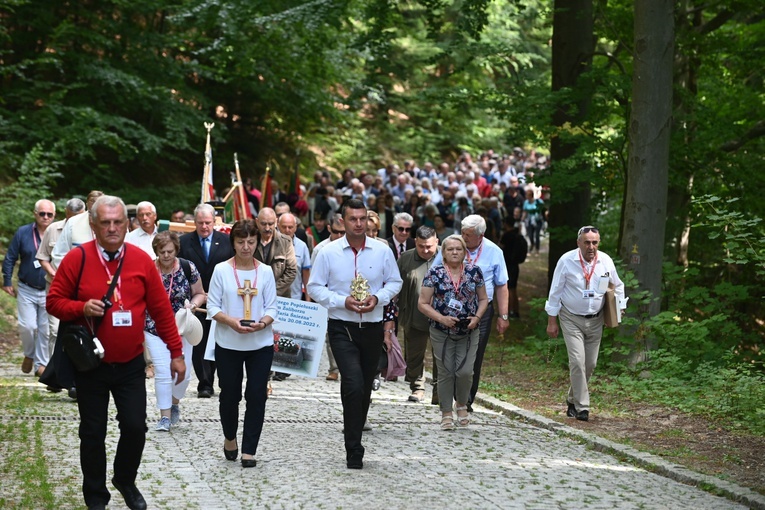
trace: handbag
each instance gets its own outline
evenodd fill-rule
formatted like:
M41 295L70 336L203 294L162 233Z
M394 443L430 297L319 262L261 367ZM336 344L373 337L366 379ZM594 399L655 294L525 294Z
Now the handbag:
M603 308L604 316L604 323L606 328L615 328L619 326L620 322L619 318L620 312L617 305L615 292L613 284L609 282L609 287L603 296L604 304Z
M74 323L61 323L57 341L61 342L63 350L67 355L77 371L82 372L88 372L94 370L100 365L104 350L97 338L91 332L88 327Z
M400 344L394 332L391 336L391 348L387 350L387 366L381 372L381 374L386 381L391 381L398 377L406 375L406 364L402 354Z
M61 343L63 352L67 354L75 369L80 372L90 372L99 366L104 355L103 347L96 337L96 332L100 324L99 318L92 327L72 322L62 322L59 327L57 342ZM111 306L111 297L117 284L124 260L124 255L120 259L118 267L112 278L108 289L102 300L106 305L105 311ZM75 287L73 299L77 299L82 268ZM83 249L83 267L85 256Z

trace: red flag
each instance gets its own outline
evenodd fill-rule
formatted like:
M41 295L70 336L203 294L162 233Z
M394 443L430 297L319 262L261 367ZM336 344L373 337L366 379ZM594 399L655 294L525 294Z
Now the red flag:
M266 207L273 208L272 186L270 173L268 168L266 168L266 173L263 179L261 193L260 208Z

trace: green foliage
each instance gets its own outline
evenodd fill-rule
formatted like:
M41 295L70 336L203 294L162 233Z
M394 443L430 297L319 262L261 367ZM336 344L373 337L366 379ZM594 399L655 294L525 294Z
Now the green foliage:
M694 199L694 205L699 212L699 222L694 226L707 232L710 240L720 240L719 248L712 256L718 256L727 264L734 264L740 266L750 266L757 277L761 278L765 277L765 227L762 223L762 219L746 210L735 210L734 207L741 206L739 197L724 201L719 196L707 195Z
M63 175L56 170L60 166L59 155L45 150L41 145L36 145L26 156L21 163L16 180L10 184L0 188L0 216L3 220L0 224L0 239L9 239L21 225L34 221L34 204L41 198L53 199L52 188L55 184L56 180Z

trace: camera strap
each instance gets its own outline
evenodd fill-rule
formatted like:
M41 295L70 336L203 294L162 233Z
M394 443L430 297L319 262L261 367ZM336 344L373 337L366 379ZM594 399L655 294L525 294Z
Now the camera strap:
M115 288L116 288L126 254L127 249L125 246L125 251L119 259L118 267L111 280L111 282L102 300L105 301L110 301ZM99 318L93 322L86 316L86 321L94 337L98 335L96 333L100 325L102 318ZM83 265L84 267L85 251L83 248ZM79 286L79 279L78 277L77 290Z

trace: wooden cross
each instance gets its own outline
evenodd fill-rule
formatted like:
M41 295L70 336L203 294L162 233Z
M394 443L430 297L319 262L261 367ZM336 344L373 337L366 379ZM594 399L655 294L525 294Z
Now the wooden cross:
M252 297L257 296L258 292L257 288L252 288L250 280L245 280L243 288L238 288L237 293L243 297L244 305L244 319L251 320L251 303Z

